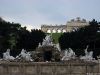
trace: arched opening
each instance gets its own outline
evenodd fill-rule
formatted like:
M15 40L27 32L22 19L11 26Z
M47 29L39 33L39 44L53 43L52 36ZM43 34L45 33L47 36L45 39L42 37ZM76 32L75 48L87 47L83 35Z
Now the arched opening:
M47 33L51 33L51 30L47 30Z
M75 26L72 30L73 32L77 31L77 28Z
M58 33L61 33L61 30L57 30Z
M63 33L67 31L65 29L61 31L63 32Z
M52 51L44 51L44 61L51 61L52 57Z
M56 32L55 28L53 31L52 29L52 33L56 33Z

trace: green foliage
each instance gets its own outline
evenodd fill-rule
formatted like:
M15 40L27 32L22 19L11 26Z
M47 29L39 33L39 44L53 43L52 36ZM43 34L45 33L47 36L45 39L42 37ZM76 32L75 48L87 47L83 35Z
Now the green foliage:
M54 43L58 43L58 41L59 37L63 34L61 33L52 33L52 37L54 41Z
M9 48L11 49L11 54L14 56L19 53L22 48L27 49L29 52L29 50L33 50L37 47L39 42L42 42L44 37L45 37L45 33L44 33L40 30L32 30L30 33L27 29L26 31L26 27L21 27L21 25L17 23L12 23L4 21L1 17L0 19L0 55L4 52L5 52L6 49Z
M63 50L70 47L73 49L78 56L81 55L83 55L85 53L82 54L82 50L84 50L88 44L89 46L89 50L95 51L94 52L94 57L95 57L100 54L100 49L99 51L100 47L99 44L100 46L100 33L98 32L99 28L98 22L93 19L90 23L90 25L79 29L73 32L67 33L65 33L62 35L61 36L59 39L59 41L60 45ZM99 49L96 49L97 48Z
M55 44L59 43L59 40L60 36L64 33L54 33L50 34L52 33L48 33L46 34L52 35L53 41Z
M17 34L20 29L21 27L21 25L19 24L14 23L16 24L12 23L11 23L4 21L2 18L0 21L0 42L1 40L0 45L0 49L4 49L11 48L11 50L13 46L14 47L16 43L17 37L18 39Z

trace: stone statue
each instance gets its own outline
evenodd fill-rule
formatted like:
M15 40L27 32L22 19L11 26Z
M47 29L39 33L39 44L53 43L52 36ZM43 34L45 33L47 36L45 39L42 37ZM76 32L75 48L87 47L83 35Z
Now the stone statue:
M62 51L61 50L59 43L58 44L57 43L55 47L58 49L58 51Z
M20 55L15 58L17 59L21 59L27 61L33 61L33 58L32 60L30 52L26 52L26 50L22 49L21 53L19 54Z
M40 43L39 43L38 48L43 46L40 45L42 44Z
M51 35L47 35L45 38L44 40L43 38L42 46L53 46Z
M24 58L26 57L26 52L27 54L26 50L22 49L21 53L21 57Z
M6 49L8 50L4 53L3 54L3 59L6 60L11 61L9 60L13 60L16 59L12 56L10 56L10 49Z
M85 50L85 56L81 56L80 59L88 61L90 61L94 60L93 55L93 51L88 52L87 50L88 48L88 44Z
M67 50L66 48L65 53L61 60L66 60L75 59L75 55L76 57L75 52L72 52L74 51L70 48Z
M33 61L33 58L32 60L30 52L27 52L26 57L26 61Z

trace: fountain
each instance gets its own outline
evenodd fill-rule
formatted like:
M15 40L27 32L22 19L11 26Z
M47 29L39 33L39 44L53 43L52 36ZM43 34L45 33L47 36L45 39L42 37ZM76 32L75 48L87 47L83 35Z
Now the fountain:
M38 48L37 46L36 52L37 54L36 55L38 59L38 61L47 61L45 62L52 61L56 61L60 60L60 47L59 47L55 44L53 42L51 35L47 35L45 38L45 40L44 38L42 44L39 43ZM35 57L32 58L37 59Z
M13 56L10 56L10 49L6 49L8 50L4 53L3 54L3 59L7 61L11 61L15 59Z
M60 61L60 52L61 50L58 43L57 45L55 44L53 44L52 40L53 42L51 35L47 35L45 38L45 40L44 38L42 43L43 44L39 43L38 47L37 47L35 52L34 53L33 55L31 51L31 53L26 51L27 50L23 49L22 50L20 54L15 57L17 58L15 58L12 56L10 56L10 49L6 49L8 50L4 53L3 54L3 59L9 61L36 61L40 62L43 61L41 62L45 61L49 62L47 61Z
M64 55L61 60L63 61L68 60L76 59L76 56L74 51L70 48L68 50L66 49L64 53ZM85 51L85 56L80 56L79 58L80 60L89 61L94 61L95 59L93 57L93 51L88 52L87 49L88 49L88 45L84 51Z
M75 55L76 56L74 51L70 48L68 49L66 49L64 53L64 55L61 60L63 61L68 60L75 59Z
M59 43L58 43L54 46L60 51L61 51L61 49Z
M38 48L43 46L41 44L41 43L39 43Z
M32 60L30 52L26 52L26 50L22 49L21 53L17 56L16 55L16 59L20 60L29 61L33 61L33 58Z
M51 35L47 35L43 40L42 45L40 42L34 53L33 54L29 52L25 51L27 50L22 49L21 53L17 56L16 57L15 59L13 56L10 56L10 49L6 49L8 50L4 53L3 54L3 59L9 61L17 60L18 61L34 61L39 62L48 61L46 62L50 61L54 61L52 62L57 61L63 60L62 61L77 59L74 51L70 48L65 50L64 54L61 54L62 52L60 48L59 44L54 44L52 39ZM87 49L88 51L88 45L84 51L85 51L85 56L80 56L79 58L80 60L89 61L93 61L94 60L93 55L93 51L88 52Z
M93 55L93 51L88 52L87 49L88 51L88 45L85 50L85 56L81 56L80 59L88 61L93 61L94 60Z
M45 38L44 40L43 38L42 46L53 46L53 42L51 41L53 41L51 35L47 35Z

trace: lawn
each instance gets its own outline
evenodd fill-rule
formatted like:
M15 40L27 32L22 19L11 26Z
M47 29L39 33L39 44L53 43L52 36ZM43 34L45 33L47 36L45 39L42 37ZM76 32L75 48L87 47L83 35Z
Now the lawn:
M52 33L53 42L56 44L57 42L58 44L58 41L59 37L64 33ZM49 32L48 34L50 34Z

